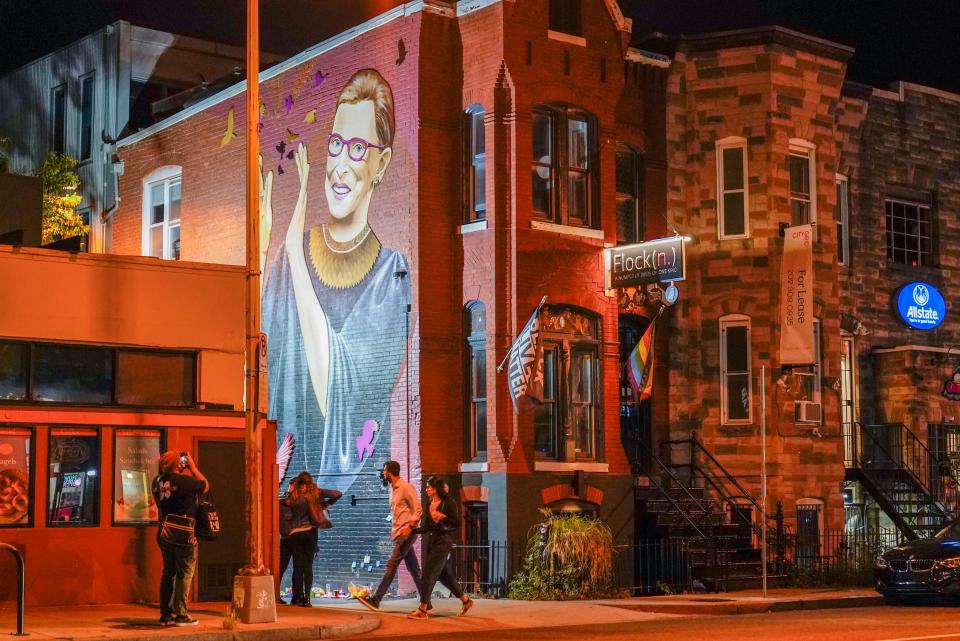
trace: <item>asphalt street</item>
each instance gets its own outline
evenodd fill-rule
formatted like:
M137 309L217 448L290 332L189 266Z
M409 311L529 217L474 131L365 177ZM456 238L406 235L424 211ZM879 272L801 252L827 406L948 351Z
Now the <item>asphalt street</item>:
M675 617L655 620L585 626L555 627L483 632L475 630L461 633L446 631L440 634L430 634L431 621L418 622L423 626L422 634L392 637L400 641L406 639L458 641L478 640L489 641L554 641L567 640L614 641L765 641L960 641L960 606L893 607L885 606L857 609L804 611L733 616L705 616Z

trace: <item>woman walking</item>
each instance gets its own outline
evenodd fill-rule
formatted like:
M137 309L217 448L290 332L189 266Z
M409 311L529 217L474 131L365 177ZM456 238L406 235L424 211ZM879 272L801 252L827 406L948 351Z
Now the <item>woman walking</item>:
M318 488L310 474L304 470L295 478L285 502L291 513L290 533L288 539L288 544L292 553L293 561L292 594L291 605L298 605L302 607L312 607L311 596L313 581L313 562L318 548L318 528L321 524L314 516L335 503L342 495L340 491Z
M429 504L424 511L422 526L418 531L423 533L427 551L422 577L419 607L407 616L411 619L427 619L432 608L431 593L438 580L449 589L452 595L461 601L461 610L459 616L465 615L474 603L460 588L450 563L450 555L453 545L453 538L459 530L461 522L460 510L456 501L450 497L446 483L438 477L432 477L427 480L426 488Z

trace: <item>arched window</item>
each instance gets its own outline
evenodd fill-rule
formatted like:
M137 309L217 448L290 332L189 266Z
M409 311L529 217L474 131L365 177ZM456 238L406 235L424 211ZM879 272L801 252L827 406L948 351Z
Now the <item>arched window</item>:
M165 166L151 173L143 181L142 212L143 217L142 228L142 255L179 261L180 254L181 166Z
M537 407L534 416L535 453L538 458L564 461L589 460L600 460L598 429L601 413L599 389L600 380L598 319L594 314L566 306L544 306L540 313L541 335L543 351L544 403Z
M464 123L464 148L466 153L465 182L464 188L465 200L465 222L470 223L486 219L486 202L485 179L486 170L485 153L485 146L484 111L482 105L475 104L466 109Z
M594 116L583 110L552 105L537 105L533 111L532 152L532 204L534 216L559 224L599 228L597 177L599 172L597 158L597 126Z
M468 413L466 431L467 439L467 460L485 460L487 452L487 404L486 381L487 374L486 359L486 315L484 303L472 300L466 307L467 342L466 347L467 374L466 378L467 388Z

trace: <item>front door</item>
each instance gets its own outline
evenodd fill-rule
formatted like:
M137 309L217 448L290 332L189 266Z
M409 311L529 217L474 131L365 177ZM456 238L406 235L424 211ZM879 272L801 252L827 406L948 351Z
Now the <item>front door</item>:
M200 541L198 553L197 584L197 601L231 601L233 578L245 562L244 553L244 473L245 467L244 446L243 442L200 441L197 465L208 480L220 521L221 536L214 542Z

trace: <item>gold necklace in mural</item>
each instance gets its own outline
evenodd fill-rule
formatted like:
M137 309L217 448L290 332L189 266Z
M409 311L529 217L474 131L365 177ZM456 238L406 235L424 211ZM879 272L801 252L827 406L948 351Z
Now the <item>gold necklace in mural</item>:
M357 285L369 274L379 255L381 248L381 244L369 226L365 226L355 238L346 242L339 242L331 237L325 224L310 229L310 256L316 275L323 284L333 289L346 289Z

